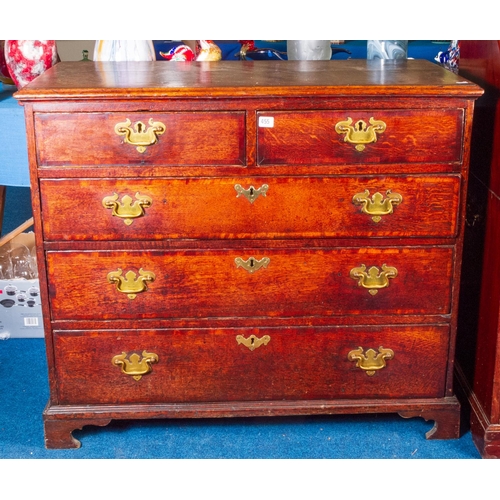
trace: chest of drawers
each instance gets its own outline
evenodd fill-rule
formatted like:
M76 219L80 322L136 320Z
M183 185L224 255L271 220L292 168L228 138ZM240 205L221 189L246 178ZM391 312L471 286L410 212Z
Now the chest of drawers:
M251 416L394 412L436 421L427 437L450 438L458 436L459 406L451 387L470 132L474 102L482 89L428 62L361 61L170 63L59 63L15 95L25 107L36 234L50 382L50 400L44 413L46 446L50 448L79 447L71 432L85 425L106 425L111 419Z

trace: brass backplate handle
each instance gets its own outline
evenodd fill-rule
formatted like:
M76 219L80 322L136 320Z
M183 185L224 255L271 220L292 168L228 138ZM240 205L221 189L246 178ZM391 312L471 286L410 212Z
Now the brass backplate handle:
M125 136L124 142L135 146L138 152L142 153L146 151L146 147L154 144L158 141L158 136L164 133L167 127L161 122L157 122L150 118L148 127L141 121L136 122L131 128L131 121L127 118L125 122L121 122L116 124L114 129L116 134Z
M234 188L238 194L237 193L237 197L244 196L249 202L253 204L256 199L260 196L265 197L269 188L268 184L263 184L260 188L256 188L252 185L247 189L243 188L240 184L235 184Z
M152 204L152 198L146 195L141 195L138 191L135 195L135 201L130 195L124 195L120 201L118 201L119 196L116 192L112 195L104 197L101 204L107 209L112 210L112 215L122 219L126 225L131 225L134 219L145 215L144 209L150 207Z
M152 371L151 365L158 362L158 354L147 352L145 349L140 356L137 352L130 353L123 352L119 355L117 355L112 358L112 364L121 368L122 373L131 376L136 380L140 380L142 376Z
M340 121L335 126L335 131L340 135L345 134L344 141L355 145L355 149L360 152L364 150L367 144L377 142L377 134L383 133L386 129L386 123L380 120L375 120L372 116L369 120L370 126L363 120L358 120L353 127L352 122L353 122L352 118L348 117L347 120Z
M134 299L137 294L147 290L147 282L154 282L156 275L150 271L145 271L141 268L139 271L139 277L135 272L130 270L123 276L123 272L121 268L119 268L115 271L108 272L107 279L110 284L115 284L118 291L127 294L129 299Z
M399 205L403 199L399 193L392 193L391 190L387 190L385 196L379 192L374 193L370 199L370 190L365 190L364 192L355 194L352 199L352 203L357 206L361 206L361 212L371 215L374 222L380 222L381 216L391 214L393 213L394 206Z
M373 295L377 294L378 289L389 287L389 279L395 278L398 274L397 268L382 264L381 269L376 266L373 266L366 270L366 266L363 264L350 270L350 277L358 281L358 286L368 289L369 293Z
M242 344L247 347L251 351L252 351L259 347L263 345L267 345L271 339L269 335L264 335L263 337L259 338L252 334L247 339L241 335L236 336L236 340L238 344Z
M246 261L239 257L235 258L235 263L237 268L241 267L251 274L257 271L262 268L267 268L270 262L270 258L264 257L259 260L254 257L249 257Z
M378 350L378 354L374 349L368 349L365 353L363 348L359 347L353 350L348 353L348 361L356 361L356 367L358 367L365 371L368 376L373 376L376 371L380 370L386 366L386 360L391 360L394 356L394 351L390 349L386 349L381 346Z

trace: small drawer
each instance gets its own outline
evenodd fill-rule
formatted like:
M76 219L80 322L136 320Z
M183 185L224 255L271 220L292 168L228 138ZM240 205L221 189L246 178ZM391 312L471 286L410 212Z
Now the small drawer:
M314 166L348 164L427 163L460 162L462 153L464 113L462 109L390 110L296 111L277 112L273 111L259 111L258 116L258 129L257 161L260 166L283 165L309 165ZM415 171L415 167L401 166L402 171ZM259 125L266 122L266 126Z
M46 255L53 320L91 320L176 318L297 317L372 314L450 314L451 280L454 254L453 247L403 247L397 248L288 249L271 248L223 250L173 250L53 251L48 251Z
M276 177L180 179L86 179L39 180L44 220L44 236L46 240L127 240L191 238L206 239L254 239L343 237L454 237L457 233L461 177L457 175L439 176L331 177Z
M390 326L311 328L311 327L247 329L120 331L82 332L54 332L58 404L102 404L192 402L373 398L424 398L443 397L446 376L449 329L446 325Z
M194 112L164 113L148 112L114 113L35 113L35 130L37 145L38 165L43 167L58 166L160 165L177 166L241 166L245 164L245 112Z

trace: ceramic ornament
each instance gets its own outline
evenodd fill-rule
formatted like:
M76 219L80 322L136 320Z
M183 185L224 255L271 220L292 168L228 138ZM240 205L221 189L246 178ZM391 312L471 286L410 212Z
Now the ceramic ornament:
M435 58L435 60L446 68L456 74L458 74L459 67L460 51L460 42L457 40L452 40L447 50L443 52L439 52Z
M93 60L96 61L154 61L156 58L154 46L152 40L97 40L95 46Z
M15 85L20 89L26 85L59 61L56 44L55 40L5 40L5 61L11 77Z
M159 52L161 57L167 60L172 61L191 61L195 60L196 56L193 50L187 45L182 44L169 50L168 52Z
M330 60L332 55L331 41L327 40L287 40L287 52L288 60Z
M218 61L222 59L222 52L220 48L211 40L197 40L197 50L196 61Z
M367 40L367 59L407 59L408 40Z

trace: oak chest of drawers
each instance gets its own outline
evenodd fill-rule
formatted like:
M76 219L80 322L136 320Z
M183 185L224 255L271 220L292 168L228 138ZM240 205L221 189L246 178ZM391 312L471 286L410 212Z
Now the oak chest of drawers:
M474 99L482 93L480 88L433 64L420 61L248 62L204 63L59 63L17 94L26 112L33 201L50 380L50 400L44 414L46 447L79 447L71 432L85 425L106 425L112 419L394 412L436 421L427 437L450 438L458 436L459 406L451 387L469 144Z

